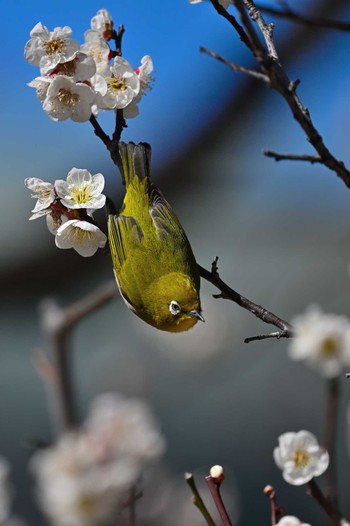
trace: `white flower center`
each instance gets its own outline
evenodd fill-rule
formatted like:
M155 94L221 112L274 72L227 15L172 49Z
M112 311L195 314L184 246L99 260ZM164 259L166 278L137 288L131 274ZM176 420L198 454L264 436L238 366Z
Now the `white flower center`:
M57 100L64 105L74 107L75 105L79 100L79 95L68 90L67 89L61 88L58 92L56 96Z
M49 55L53 55L57 53L62 52L63 49L65 44L65 41L61 39L53 39L46 42L43 47L45 48L47 54Z
M296 450L293 456L293 460L295 464L295 466L300 468L303 467L307 466L308 462L309 464L310 456L307 451L303 450Z
M120 91L125 91L127 88L127 84L124 78L120 76L114 76L112 77L108 77L105 79L107 83L108 87L109 90L117 92Z
M93 516L96 510L97 506L97 500L95 496L91 495L82 495L78 498L77 503L77 507L79 512L82 516L87 518Z
M101 63L103 60L103 58L100 46L97 44L90 44L90 46L89 50L91 55L95 61L97 63Z

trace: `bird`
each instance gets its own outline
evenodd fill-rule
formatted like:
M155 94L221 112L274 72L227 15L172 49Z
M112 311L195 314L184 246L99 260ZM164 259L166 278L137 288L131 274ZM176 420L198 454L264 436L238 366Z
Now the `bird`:
M160 191L150 178L151 146L146 143L120 142L119 146L125 195L119 214L108 213L108 238L114 273L120 293L126 304L137 316L150 325L160 330L176 333L188 330L199 321L205 322L201 310L200 293L200 277L198 267L189 241L175 213Z

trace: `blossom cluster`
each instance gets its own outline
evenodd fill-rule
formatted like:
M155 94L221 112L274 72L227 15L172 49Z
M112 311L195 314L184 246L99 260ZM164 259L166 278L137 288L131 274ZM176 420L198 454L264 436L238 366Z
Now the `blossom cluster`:
M126 399L119 395L107 393L97 397L93 403L84 425L80 430L63 435L55 445L36 452L32 458L31 467L36 479L39 502L43 511L54 526L101 526L118 523L118 515L123 507L127 506L130 501L130 491L137 483L145 468L160 457L164 450L164 442L154 417L148 405L139 399Z
M55 237L56 247L63 249L73 248L83 257L93 256L98 248L102 248L106 245L107 237L93 222L93 212L105 205L106 197L102 192L104 188L104 177L100 173L92 175L85 169L72 168L68 174L66 180L56 180L54 184L33 177L25 179L25 184L37 201L32 211L31 220L41 217L46 217L48 229Z
M117 34L113 27L112 17L106 9L100 9L91 21L91 28L84 33L84 45L71 38L72 30L69 26L56 27L52 32L40 22L30 32L31 39L25 45L24 56L29 63L40 68L40 75L27 85L36 89L36 94L48 116L55 121L62 121L69 118L76 122L86 122L92 114L97 115L99 110L113 110L122 109L124 118L133 118L139 113L138 104L153 80L151 76L153 65L151 57L145 54L138 68L134 69L128 61L121 57L119 50L112 50L108 43L112 39L116 40Z

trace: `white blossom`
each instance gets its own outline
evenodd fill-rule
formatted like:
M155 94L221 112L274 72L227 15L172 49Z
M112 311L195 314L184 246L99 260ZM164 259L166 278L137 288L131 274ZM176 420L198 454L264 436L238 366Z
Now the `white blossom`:
M153 417L147 405L139 401L125 399L116 395L106 394L97 398L85 426L78 431L63 435L56 445L37 451L32 459L31 467L37 481L37 493L41 507L54 526L103 526L118 522L117 514L125 503L131 486L137 482L143 469L148 461L155 459L160 450L159 446L155 448L154 443L163 443Z
M300 521L297 517L293 516L284 516L284 517L280 519L280 521L275 525L278 526L309 526L311 525Z
M106 31L108 32L112 30L113 26L113 22L112 17L108 10L106 9L102 9L97 12L97 13L91 20L91 29L97 32L101 36L103 36Z
M33 215L29 218L32 220L47 214L50 209L50 205L55 201L56 197L54 186L50 183L42 180L38 178L30 177L31 178L26 178L24 182L28 189L32 191L32 198L38 199L32 211Z
M294 329L294 338L289 342L288 353L291 358L295 360L303 360L325 377L330 378L338 376L342 372L343 366L350 366L350 321L344 316L323 313L319 308L313 306L308 309L305 314L297 316L292 322Z
M72 79L64 75L58 75L52 81L47 91L46 97L43 103L43 108L51 119L55 121L62 121L70 118L76 122L86 122L90 117L92 112L91 108L95 101L95 94L90 87L83 83L77 83Z
M282 471L283 478L289 483L293 485L301 485L306 483L314 477L318 476L325 472L329 464L329 456L327 451L319 445L315 436L307 431L303 430L298 432L288 432L283 434L278 438L279 446L274 449L273 456L277 465Z
M31 65L40 66L41 75L46 75L55 69L58 64L66 62L72 59L75 53L79 50L79 46L78 42L70 38L72 33L71 28L67 26L55 28L51 33L40 21L32 30L30 34L30 40L26 43L24 53L26 59Z
M226 9L228 9L229 3L230 5L231 0L218 0L218 3ZM190 5L191 4L195 4L200 3L204 0L189 0Z
M80 255L84 257L89 257L95 254L98 248L103 248L107 241L106 235L96 226L89 222L73 219L62 224L57 230L55 241L56 247L63 249L68 249L72 248Z
M38 99L43 103L45 99L47 94L48 89L53 79L52 77L37 77L27 84L27 85L36 89L36 95Z
M99 96L96 100L98 107L102 109L123 109L137 96L140 90L140 82L130 63L121 57L116 57L111 67L102 75L96 75L92 80L93 88L98 92Z
M86 421L86 428L89 434L95 438L96 442L100 444L102 450L117 458L121 456L127 456L136 464L140 474L148 463L160 457L164 451L165 444L153 415L148 405L140 399L128 399L113 393L107 393L95 398Z
M153 61L149 55L145 55L141 60L141 63L139 67L135 69L135 73L136 73L139 79L140 83L140 89L138 95L136 95L129 105L124 108L123 115L126 118L131 118L135 117L139 114L139 110L137 105L141 100L147 90L151 88L151 83L152 79L151 74L153 70Z
M55 180L55 187L57 194L63 205L70 209L86 208L95 210L101 208L105 205L106 197L102 193L105 183L103 175L99 173L92 176L89 171L85 169L72 168L68 174L66 181L62 180Z
M96 69L97 73L103 74L108 68L109 57L110 49L108 45L104 39L100 35L97 31L91 30L85 31L84 38L85 42L80 48L82 52L87 54L91 56L94 60L96 65Z
M64 75L72 78L75 82L83 81L87 81L96 74L96 64L94 59L88 54L82 51L78 51L71 60L64 63L59 64L51 74L52 75Z

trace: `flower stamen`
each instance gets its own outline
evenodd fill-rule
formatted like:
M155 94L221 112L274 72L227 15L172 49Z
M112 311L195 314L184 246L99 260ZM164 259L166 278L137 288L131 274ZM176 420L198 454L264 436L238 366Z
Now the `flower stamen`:
M63 88L60 88L58 92L56 97L59 102L67 106L75 106L75 105L79 100L79 95L68 90Z
M45 43L43 46L45 49L47 54L49 55L53 55L60 52L64 49L65 41L61 39L52 39Z
M114 76L112 77L108 77L105 79L107 83L109 89L116 92L121 91L125 91L127 88L127 84L124 78L120 76L116 77Z
M308 465L310 459L310 455L304 450L296 450L293 456L293 460L297 468L298 467L304 467Z

